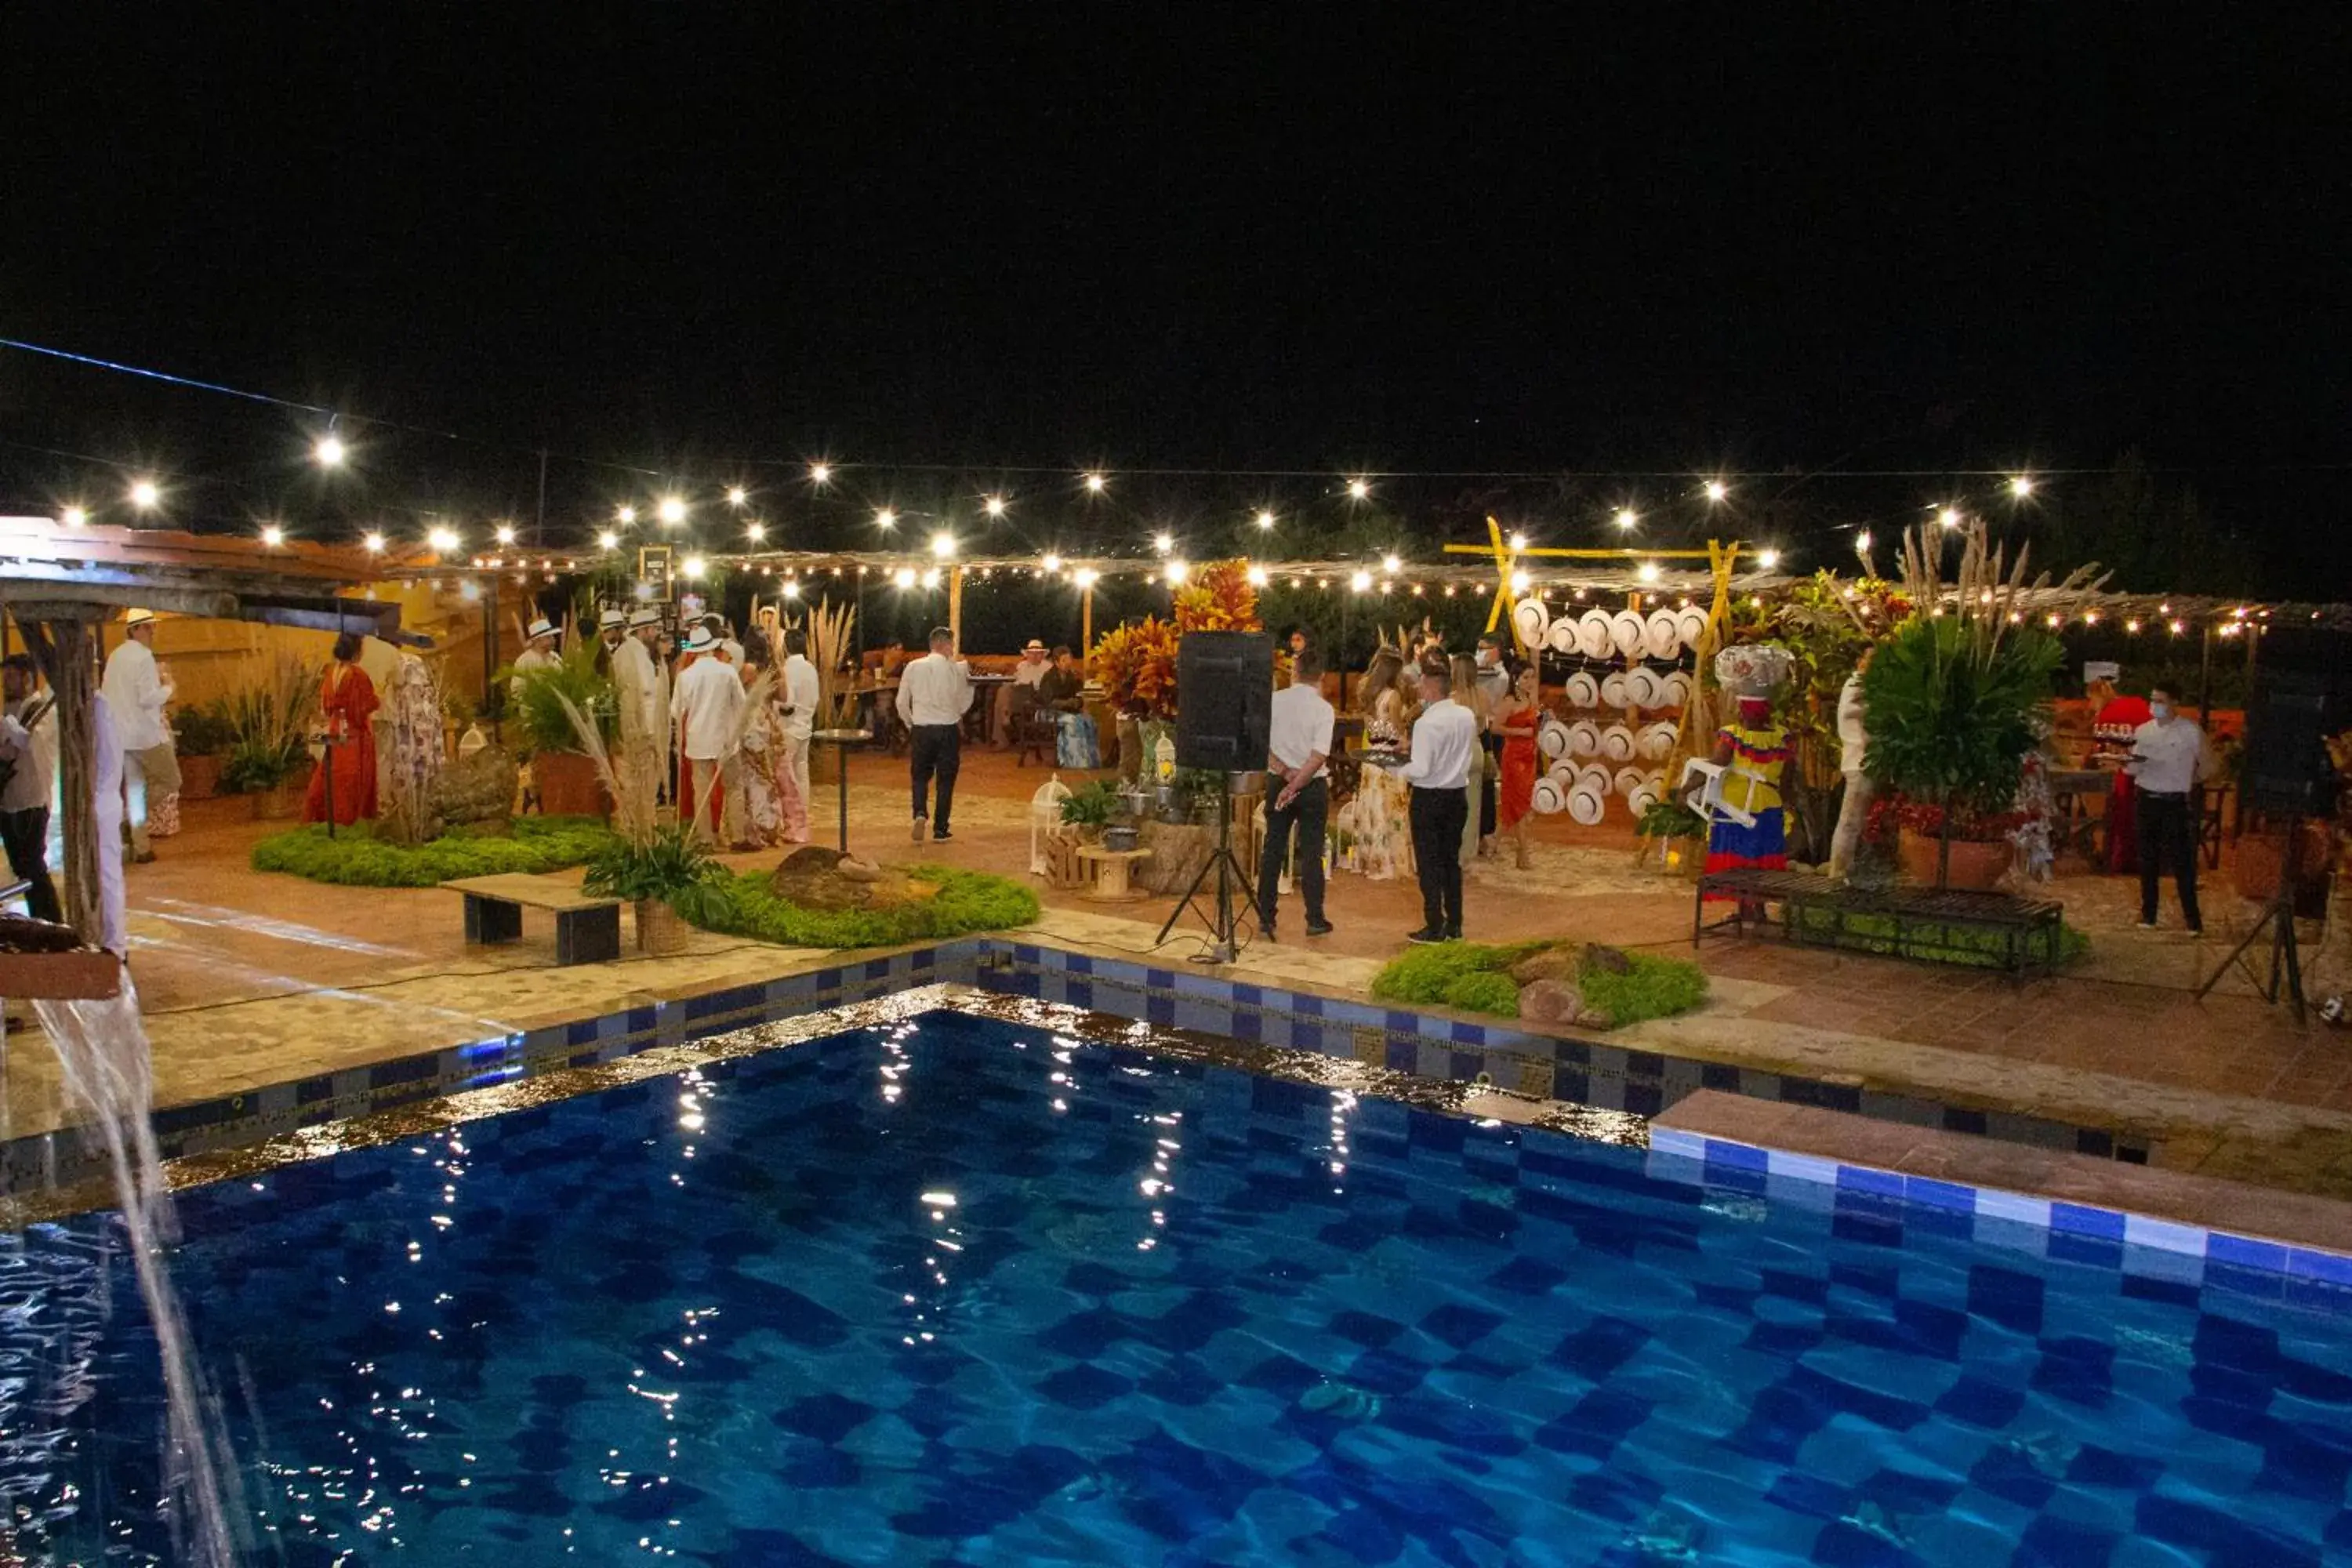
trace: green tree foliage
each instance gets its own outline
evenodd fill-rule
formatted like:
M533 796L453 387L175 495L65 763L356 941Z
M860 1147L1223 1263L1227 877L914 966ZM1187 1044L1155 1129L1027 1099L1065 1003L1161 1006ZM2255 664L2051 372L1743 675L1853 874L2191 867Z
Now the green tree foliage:
M2109 587L2134 592L2227 595L2252 592L2259 584L2259 563L2245 541L2212 521L2190 487L2172 484L2151 470L2141 454L2135 448L2122 453L2107 471L2052 488L2037 504L2042 510L2040 556L2067 566L2095 561L2112 574Z

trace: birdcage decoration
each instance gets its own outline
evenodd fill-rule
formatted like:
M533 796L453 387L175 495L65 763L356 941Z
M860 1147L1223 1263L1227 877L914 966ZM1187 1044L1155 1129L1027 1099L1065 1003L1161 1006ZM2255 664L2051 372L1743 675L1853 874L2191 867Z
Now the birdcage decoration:
M1034 875L1050 875L1049 843L1061 835L1061 803L1072 794L1055 773L1033 795L1029 809L1031 872Z

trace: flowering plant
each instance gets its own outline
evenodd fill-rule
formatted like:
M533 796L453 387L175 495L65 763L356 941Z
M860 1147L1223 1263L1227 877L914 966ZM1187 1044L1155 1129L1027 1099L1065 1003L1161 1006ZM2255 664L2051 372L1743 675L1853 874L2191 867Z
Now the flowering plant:
M1149 616L1139 623L1113 629L1097 641L1090 661L1092 676L1102 685L1111 705L1119 711L1164 720L1174 717L1176 710L1176 668L1179 631L1175 624Z
M1872 841L1883 842L1893 837L1897 826L1925 838L1941 837L1946 816L1945 808L1930 802L1914 800L1897 794L1874 798L1868 812L1865 833ZM2011 838L2035 820L2032 815L2022 810L1979 811L1961 804L1951 814L1952 837L1964 842L1993 842Z
M1231 560L1196 567L1174 596L1174 622L1179 632L1226 630L1254 631L1261 629L1255 589L1248 582L1246 562Z

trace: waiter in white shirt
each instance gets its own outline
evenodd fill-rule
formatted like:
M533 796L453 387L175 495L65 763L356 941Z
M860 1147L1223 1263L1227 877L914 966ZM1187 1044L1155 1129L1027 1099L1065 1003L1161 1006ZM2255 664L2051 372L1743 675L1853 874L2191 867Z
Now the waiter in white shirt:
M1319 693L1322 657L1311 647L1294 655L1292 683L1271 699L1269 735L1270 778L1257 889L1260 932L1269 941L1275 938L1279 878L1287 860L1306 908L1306 932L1310 938L1328 934L1333 929L1325 917L1323 861L1328 807L1328 759L1333 744L1335 712ZM1297 847L1290 847L1295 827Z
M806 803L810 800L808 758L811 738L823 700L820 674L806 655L807 637L805 630L796 627L783 635L787 656L782 666L782 730L789 767L803 810L790 840L796 843L807 842Z
M2170 857L2186 928L2193 934L2202 934L2196 884L2199 790L2208 766L2202 730L2178 715L2175 693L2158 686L2148 696L2151 718L2135 730L2131 752L2124 766L2134 781L2137 857L2141 884L2141 929L2156 928L2161 859Z
M1428 652L1420 667L1423 708L1412 729L1410 758L1397 775L1412 786L1409 818L1424 908L1424 926L1407 936L1414 943L1430 943L1460 939L1463 933L1463 888L1460 861L1461 842L1468 810L1467 782L1480 754L1476 715L1450 699L1450 664L1441 648Z
M178 793L182 780L164 710L174 691L151 651L157 620L152 610L133 609L126 618L126 639L107 660L101 689L107 698L123 755L122 776L126 783L132 859L142 864L154 858L149 834L149 802Z
M739 669L720 657L697 658L677 679L669 715L678 725L688 781L686 798L680 803L681 817L706 841L731 847L740 825L728 819L735 793L732 776L740 738L740 718L746 698ZM697 626L681 645L681 653L715 656L719 650L707 627Z
M951 839L950 818L954 784L960 767L961 723L974 697L967 668L954 658L953 633L947 627L937 627L929 635L929 653L907 664L900 671L895 710L909 731L913 842L922 842L928 819L933 843ZM938 781L936 817L929 816L927 798L933 777Z

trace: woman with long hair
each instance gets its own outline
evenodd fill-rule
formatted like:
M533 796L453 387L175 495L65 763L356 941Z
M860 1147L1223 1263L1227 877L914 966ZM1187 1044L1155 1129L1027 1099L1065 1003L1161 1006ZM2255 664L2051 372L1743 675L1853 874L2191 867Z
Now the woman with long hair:
M1493 729L1502 737L1497 798L1497 829L1513 837L1517 868L1529 869L1528 823L1532 814L1532 793L1538 769L1537 728L1540 716L1538 668L1532 662L1522 668L1509 690L1497 705L1492 720Z
M1391 770L1368 761L1361 765L1357 791L1336 817L1341 844L1335 866L1377 880L1412 876L1413 866L1409 822L1410 787ZM1406 743L1415 709L1405 694L1406 667L1402 651L1385 645L1377 651L1366 671L1360 690L1361 711L1365 720L1364 744L1370 751L1401 751Z
M312 773L305 805L305 822L327 821L330 781L333 820L339 826L377 816L377 764L372 720L380 704L373 682L358 664L362 640L358 633L345 632L337 637L330 664L322 677L320 700L324 728L330 743L325 762Z
M1488 721L1488 705L1476 682L1477 662L1471 654L1454 654L1448 659L1450 700L1472 713L1479 735L1485 734ZM1465 788L1469 804L1462 837L1461 858L1464 863L1488 852L1478 833L1480 798L1485 784L1486 754L1482 747L1475 755Z
M772 672L772 647L764 636L756 635L746 645L740 677L753 703L744 725L740 756L745 799L744 821L751 837L762 847L806 840L806 806L797 789L781 710L784 695Z

